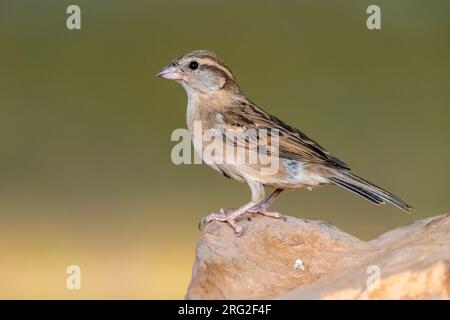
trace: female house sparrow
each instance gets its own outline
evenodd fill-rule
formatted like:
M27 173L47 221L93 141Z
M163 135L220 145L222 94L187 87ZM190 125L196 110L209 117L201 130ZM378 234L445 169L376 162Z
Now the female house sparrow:
M201 129L209 131L217 138L212 142L216 147L214 157L208 157L205 161L216 170L228 177L248 184L252 194L250 202L237 209L227 213L222 209L217 213L211 213L201 221L205 223L215 220L226 222L233 227L237 234L241 234L243 228L236 223L236 218L247 212L261 214L277 218L283 217L280 213L268 211L268 209L278 195L285 189L312 188L322 185L334 184L360 195L375 204L382 204L388 202L408 212L413 208L393 194L351 173L349 167L303 133L264 111L244 96L237 84L234 75L219 57L210 51L197 50L177 58L162 69L158 76L167 79L174 80L181 84L186 91L188 96L187 125L194 142L194 149L202 155L202 145L205 141L205 137L200 135L194 124L200 124ZM263 142L258 135L258 130L265 130L273 141L277 142L277 151L270 153L271 158L276 158L279 164L277 170L268 174L262 171L264 166L260 160L252 163L235 161L227 161L227 147L231 147L232 151L242 151L247 156L260 153L260 149L267 150L268 141ZM264 199L264 186L274 187L274 191L268 198ZM234 139L229 138L230 131L234 134ZM255 147L249 146L249 140L254 143ZM252 129L252 134L246 135Z

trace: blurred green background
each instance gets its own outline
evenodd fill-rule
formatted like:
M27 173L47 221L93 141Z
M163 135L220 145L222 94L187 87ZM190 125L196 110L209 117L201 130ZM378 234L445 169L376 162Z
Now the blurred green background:
M377 207L340 188L324 188L313 192L299 191L283 194L273 208L288 215L329 221L346 231L363 239L371 239L392 228L450 210L450 140L450 1L255 1L30 1L0 0L0 298L182 298L190 279L199 219L221 207L237 207L251 197L247 187L225 178L203 165L174 165L170 159L172 130L185 126L186 95L180 86L154 77L161 67L177 56L195 49L209 49L219 54L232 69L245 93L256 103L302 130L352 167L355 172L397 194L417 208L410 217L392 206ZM69 31L66 27L66 9L69 4L79 4L82 12L82 31ZM369 4L379 4L382 14L382 30L370 32L366 27L366 9ZM66 267L72 264L80 265L82 274L82 290L66 290Z

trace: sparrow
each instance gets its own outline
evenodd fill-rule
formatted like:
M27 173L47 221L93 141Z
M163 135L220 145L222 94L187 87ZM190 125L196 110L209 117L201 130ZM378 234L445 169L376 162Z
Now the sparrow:
M187 111L187 126L197 153L202 154L206 141L215 146L215 156L208 156L203 159L208 165L225 176L247 184L251 191L251 201L235 210L226 211L222 209L203 218L201 223L205 224L214 221L226 222L232 227L237 235L242 234L243 229L237 222L237 218L246 213L260 214L275 218L285 218L280 213L268 210L273 202L284 190L305 188L311 190L322 185L337 185L358 195L377 205L387 202L407 212L412 211L412 207L395 195L355 175L345 163L338 159L313 140L300 131L265 111L246 97L240 89L232 72L215 53L205 50L197 50L178 57L164 67L157 76L178 82L185 89L188 98ZM276 170L267 170L267 163L260 160L251 162L235 161L226 161L231 151L235 154L239 152L247 157L254 155L266 154L271 159L277 161ZM265 186L274 188L272 194L265 198ZM204 131L210 132L215 139L205 139ZM266 140L260 137L262 130L267 136ZM271 146L276 146L276 151L272 150Z

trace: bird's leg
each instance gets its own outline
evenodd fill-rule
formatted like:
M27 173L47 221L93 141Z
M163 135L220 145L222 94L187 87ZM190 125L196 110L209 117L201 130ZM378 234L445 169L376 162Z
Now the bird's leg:
M249 209L248 212L253 213L260 214L271 217L276 218L282 218L286 220L284 216L281 214L277 212L268 211L268 209L283 190L284 189L275 189L272 194L263 201L260 203Z
M254 202L250 202L245 205L235 210L225 213L224 209L220 209L220 213L212 213L202 219L201 224L206 224L212 221L216 221L227 222L234 230L237 235L241 235L243 230L242 226L238 225L236 221L237 218L248 211L248 209L256 205Z
M241 226L237 224L236 219L243 214L247 213L252 208L260 204L264 198L264 189L262 185L256 182L248 182L252 192L252 201L237 209L229 212L225 213L224 209L220 209L220 213L212 213L202 219L199 225L208 223L212 221L218 221L227 222L234 230L237 235L241 235L243 230Z

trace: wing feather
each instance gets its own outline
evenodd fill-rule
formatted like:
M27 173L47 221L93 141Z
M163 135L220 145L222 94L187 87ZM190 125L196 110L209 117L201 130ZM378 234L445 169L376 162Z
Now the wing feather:
M220 124L215 123L221 128L223 134L229 129L235 134L243 134L250 129L255 129L256 133L260 129L265 129L268 135L274 132L270 129L277 129L279 136L279 157L287 159L320 164L343 169L349 169L347 165L328 152L323 147L300 131L261 109L254 104L248 101L239 101L236 105L228 106L221 111ZM246 137L241 139L226 139L227 143L233 143L244 147L244 142L248 141L249 137L247 134ZM250 139L252 138L259 143L258 136L254 137L250 135ZM258 148L265 147L258 144Z

